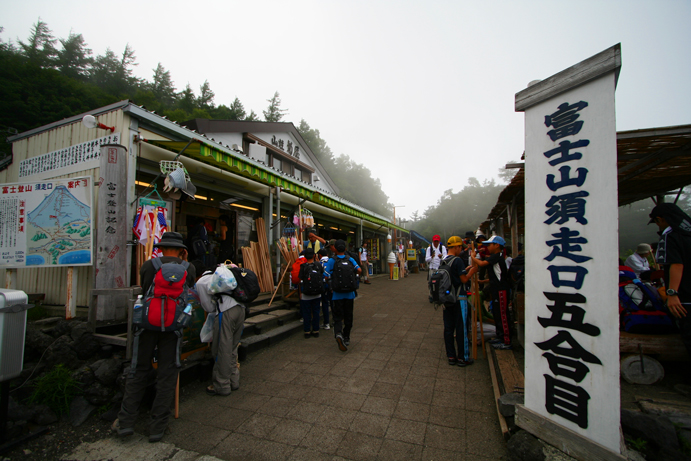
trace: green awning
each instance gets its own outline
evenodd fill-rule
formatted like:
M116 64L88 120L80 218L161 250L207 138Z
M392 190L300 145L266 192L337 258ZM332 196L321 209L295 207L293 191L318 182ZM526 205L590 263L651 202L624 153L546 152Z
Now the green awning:
M246 161L242 156L223 151L195 140L186 148L182 155L198 160L204 163L218 167L226 171L242 175L248 179L273 187L280 187L286 192L296 196L322 205L335 210L370 222L402 231L407 233L409 231L398 226L342 203L335 199L306 188L297 182L287 179L276 173ZM189 143L183 141L161 141L147 140L148 143L178 153Z

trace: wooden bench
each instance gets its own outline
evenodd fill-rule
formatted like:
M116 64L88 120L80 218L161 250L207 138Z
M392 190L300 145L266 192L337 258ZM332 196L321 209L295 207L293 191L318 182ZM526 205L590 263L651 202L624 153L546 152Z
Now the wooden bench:
M680 334L652 335L646 334L635 334L624 332L620 332L620 353L624 354L628 353L643 354L653 356L660 360L667 361L687 361L690 359Z
M131 336L133 307L138 295L142 294L142 289L138 285L125 288L114 288L92 289L91 293L92 297L92 302L89 310L88 323L93 332L95 331L98 307L98 296L119 296L126 295L128 300L127 305L127 334L115 335L93 334L102 343L124 346L126 347L126 358L130 360L132 352L132 334Z

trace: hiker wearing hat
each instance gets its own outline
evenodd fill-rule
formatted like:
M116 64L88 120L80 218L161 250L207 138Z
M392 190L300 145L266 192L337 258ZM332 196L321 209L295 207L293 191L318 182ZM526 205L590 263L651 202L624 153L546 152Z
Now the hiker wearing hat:
M449 273L451 282L458 297L456 303L445 303L443 312L444 332L444 341L449 365L465 366L474 363L470 356L470 340L468 336L468 331L471 321L468 306L466 284L477 271L477 266L466 266L460 256L463 249L463 240L457 236L453 236L448 239L447 244L449 255L444 260L444 264L450 267Z
M646 243L642 243L637 246L636 251L626 259L624 265L632 269L633 271L639 279L643 276L644 278L649 279L650 265L649 267L648 257L652 250L651 246Z
M174 331L165 332L143 329L139 335L139 344L134 375L128 376L120 411L113 425L113 429L121 436L133 435L139 407L148 385L154 351L157 347L156 394L150 412L150 442L157 442L161 440L167 427L173 405L177 380L179 371L176 364L177 354L178 333ZM163 256L159 258L162 264L171 263L180 264L187 260L187 248L183 241L182 235L176 232L165 232L159 242L154 245L162 251ZM151 258L143 264L140 271L142 289L144 294L148 293L157 271ZM187 269L186 281L189 287L194 285L196 277L195 267L191 264Z
M441 260L447 257L447 249L440 242L440 235L433 235L433 244L428 247L426 251L426 255L425 260L428 266L428 278L432 271L438 269L440 264Z
M481 243L486 246L489 256L484 260L477 259L472 253L471 258L474 264L480 267L487 267L488 271L492 313L495 321L496 331L497 337L489 342L496 349L511 349L510 324L511 326L510 313L508 308L509 294L511 283L503 255L505 240L499 236L495 235Z
M658 224L660 237L656 254L656 262L663 267L667 298L667 306L671 314L675 319L681 333L682 339L687 351L691 356L691 323L688 313L691 303L691 218L675 204L669 203L661 203L651 210L649 223Z

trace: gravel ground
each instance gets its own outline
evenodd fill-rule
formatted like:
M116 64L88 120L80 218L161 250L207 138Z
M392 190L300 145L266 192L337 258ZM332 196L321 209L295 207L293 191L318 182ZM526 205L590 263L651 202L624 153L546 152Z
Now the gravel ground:
M105 433L110 431L110 423L93 414L85 423L78 427L74 427L64 418L59 422L50 426L48 432L29 441L23 443L11 450L0 454L0 460L39 460L43 461L50 460L63 460L76 447L83 442L92 442L102 439Z

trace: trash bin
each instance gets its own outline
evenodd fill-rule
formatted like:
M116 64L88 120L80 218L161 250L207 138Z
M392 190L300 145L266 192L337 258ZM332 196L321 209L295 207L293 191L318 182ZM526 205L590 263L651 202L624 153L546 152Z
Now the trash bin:
M27 310L34 306L27 303L28 299L27 294L20 290L0 289L0 383L19 376L23 368L24 347L25 339Z

